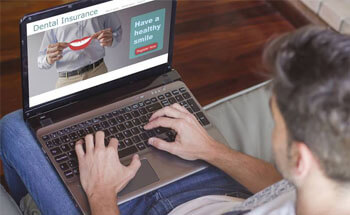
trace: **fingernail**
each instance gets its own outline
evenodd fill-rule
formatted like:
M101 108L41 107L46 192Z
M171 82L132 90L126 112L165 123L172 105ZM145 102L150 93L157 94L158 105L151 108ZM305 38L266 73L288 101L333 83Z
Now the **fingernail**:
M147 123L144 127L144 129L147 129L148 128L148 124Z
M154 138L150 138L148 142L149 142L150 146L151 145L154 143Z

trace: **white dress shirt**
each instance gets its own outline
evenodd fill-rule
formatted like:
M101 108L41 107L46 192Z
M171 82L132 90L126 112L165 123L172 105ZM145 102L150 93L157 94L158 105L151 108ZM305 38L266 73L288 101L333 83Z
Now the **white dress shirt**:
M43 38L39 52L38 61L38 67L41 69L50 69L54 64L49 64L46 59L46 54L49 44L54 44L60 42L64 42L69 43L74 40L93 35L99 31L109 28L112 28L113 40L111 47L116 47L121 40L122 32L121 23L119 17L114 13L112 14L108 14L101 16L78 22L46 31ZM93 39L89 45L84 49L75 51L70 49L69 46L62 51L62 58L55 62L56 66L57 72L67 72L76 70L97 61L105 56L105 50L97 39Z

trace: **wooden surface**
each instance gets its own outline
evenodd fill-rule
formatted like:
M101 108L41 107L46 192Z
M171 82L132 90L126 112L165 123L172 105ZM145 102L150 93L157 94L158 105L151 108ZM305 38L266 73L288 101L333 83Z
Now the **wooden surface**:
M202 105L204 105L259 83L266 79L262 76L261 55L264 44L271 37L280 33L292 30L294 27L273 7L265 1L243 0L229 0L211 1L203 0L199 1L179 1L177 11L174 51L174 66L182 76L184 80ZM0 117L21 107L21 89L18 22L24 14L50 7L68 1L12 0L1 0L1 7L0 64ZM0 174L2 174L1 165Z

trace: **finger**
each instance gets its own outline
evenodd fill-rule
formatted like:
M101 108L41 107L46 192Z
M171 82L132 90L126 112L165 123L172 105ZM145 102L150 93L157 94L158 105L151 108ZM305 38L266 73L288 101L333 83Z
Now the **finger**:
M58 51L54 52L48 53L49 57L51 57L51 58L59 56L61 53L60 51Z
M182 112L181 112L174 108L168 106L159 110L152 114L151 118L148 120L151 121L159 117L164 116L175 118L183 118L185 117Z
M103 38L99 41L102 43L108 43L112 41L112 38L105 38L107 37Z
M173 108L178 110L184 113L190 113L186 108L177 103L175 103L171 105L172 108L173 106Z
M102 32L97 38L98 40L102 40L100 39L107 37L112 37L112 33L110 32Z
M118 162L119 160L118 147L119 141L115 138L111 138L111 139L107 148L113 148L116 152L116 156Z
M136 174L138 170L141 166L141 164L138 154L135 154L133 157L131 162L128 167L127 167L130 172L130 179L134 178L134 177Z
M104 138L105 136L104 132L100 131L98 131L97 133L96 131L95 138L95 148L97 149L101 149L105 148L104 142Z
M90 154L93 153L94 147L94 142L93 135L91 134L89 134L85 136L85 140L86 154Z
M68 47L69 44L64 42L59 42L58 44L58 48L63 49L67 47Z
M97 32L91 36L92 39L96 39L99 35L99 34L103 32L100 31L98 32Z
M51 61L55 62L61 59L62 57L62 55L59 55L59 56L52 58L51 56L50 60L51 58Z
M85 152L84 152L82 144L83 144L83 140L78 140L80 141L77 141L75 145L75 150L78 158L79 164L81 160L81 158L82 160L85 154Z
M174 154L176 150L176 143L174 142L167 142L161 139L154 137L152 139L151 137L148 141L149 144L160 150L168 152L172 154Z
M166 117L158 117L144 126L145 129L147 130L158 127L165 127L174 129L177 133L179 131L178 122L179 122L178 119L173 119Z

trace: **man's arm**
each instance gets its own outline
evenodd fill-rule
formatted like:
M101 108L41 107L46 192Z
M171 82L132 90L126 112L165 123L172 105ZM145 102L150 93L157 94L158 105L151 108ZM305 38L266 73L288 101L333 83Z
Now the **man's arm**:
M83 188L88 198L92 214L104 215L119 214L119 210L117 206L117 193L120 192L135 175L141 165L138 155L134 155L129 166L125 166L120 163L118 152L118 139L112 138L108 146L105 148L104 137L104 132L98 131L95 136L95 141L92 134L87 135L85 138L85 145L86 150L84 152L82 144L84 143L82 140L77 142L75 147L79 163L80 179Z
M157 138L150 138L149 143L158 149L163 150L178 156L184 159L191 160L201 159L219 168L243 185L252 192L255 193L276 182L282 179L281 175L278 172L272 165L264 161L239 152L231 149L224 145L215 141L198 122L196 118L183 107L178 104L176 104L162 109L154 113L150 119L150 121L145 127L145 129L150 129L158 127L168 127L174 129L177 133L175 141L171 143L165 141Z

